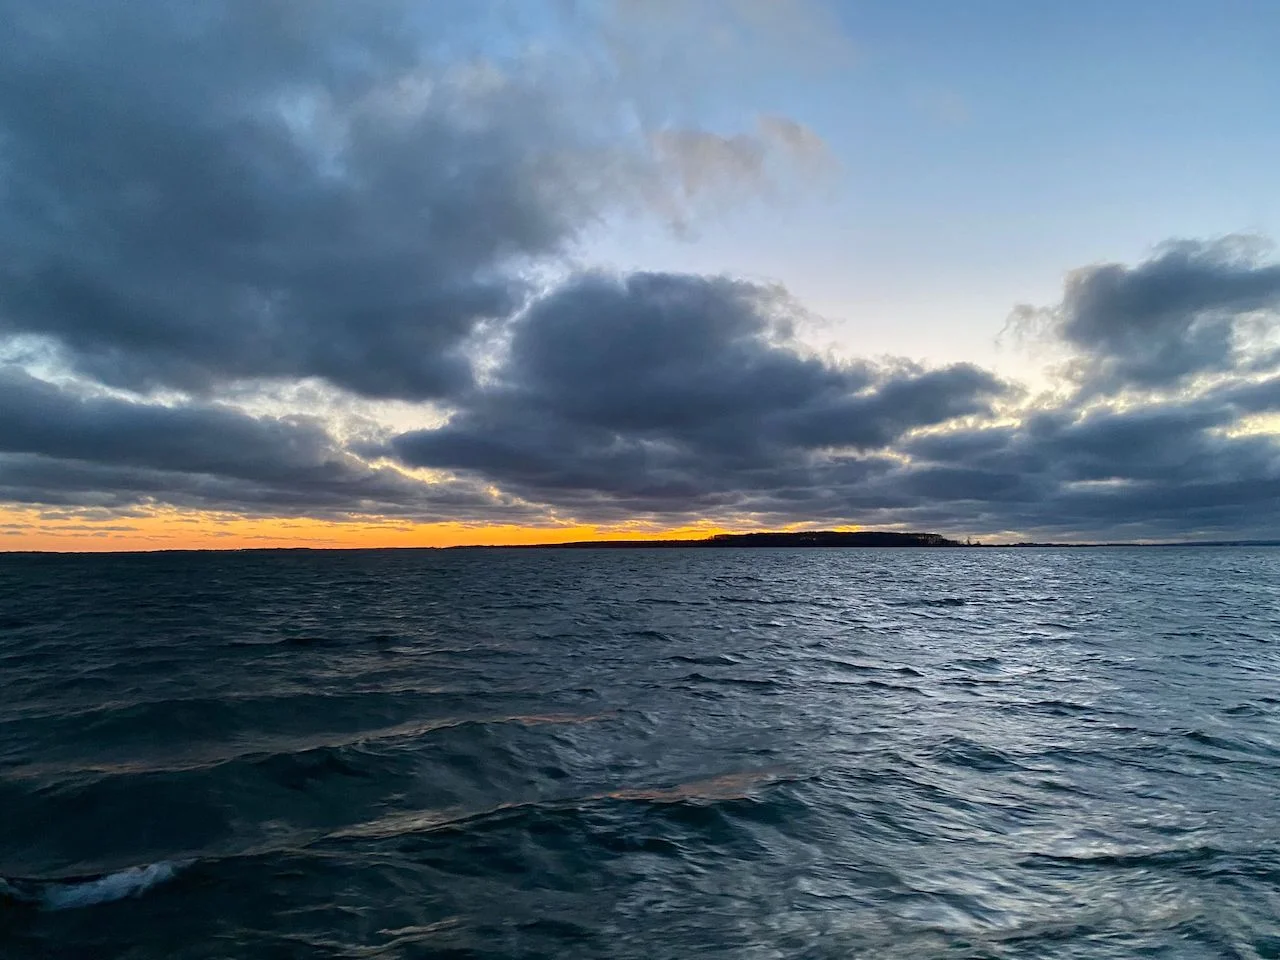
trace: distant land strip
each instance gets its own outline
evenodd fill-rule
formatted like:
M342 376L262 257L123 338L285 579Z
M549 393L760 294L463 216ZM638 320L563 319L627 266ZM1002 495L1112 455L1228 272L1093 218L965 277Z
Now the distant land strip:
M970 549L1006 548L1144 548L1177 547L1280 547L1280 539L1264 539L1162 541L1052 542L1028 541L983 543L971 538L961 542L936 533L881 531L796 531L719 534L701 539L657 540L595 540L526 544L467 544L444 547L410 546L359 547L347 546L284 546L216 548L159 548L111 551L43 550L0 550L2 556L73 555L113 556L147 554L242 553L348 553L456 550L671 549L740 548L947 548Z
M720 534L700 539L656 540L595 540L501 546L462 545L443 548L455 550L498 549L536 550L557 549L692 549L753 547L758 548L849 547L873 548L900 547L904 548L1071 547L1274 546L1280 546L1280 540L1232 540L1164 542L1047 542L1023 541L1007 543L983 543L950 539L940 534L925 532L861 531L797 531L793 532L756 532L736 534Z
M580 548L720 548L743 547L965 547L966 544L935 533L910 533L879 531L844 532L840 531L799 531L795 532L756 532L737 534L719 534L703 539L663 540L615 540L581 541L552 544L523 544L511 549ZM449 549L467 549L466 546Z

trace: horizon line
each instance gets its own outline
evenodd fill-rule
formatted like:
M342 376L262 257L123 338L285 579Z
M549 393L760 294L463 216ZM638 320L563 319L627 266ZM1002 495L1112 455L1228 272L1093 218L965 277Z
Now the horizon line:
M1280 546L1280 538L1238 538L1147 540L1026 540L987 542L967 537L967 541L956 540L934 532L886 530L838 530L818 528L802 530L724 532L702 537L677 538L656 536L633 539L610 538L532 543L487 543L427 545L337 546L303 544L293 545L221 547L207 546L110 549L0 549L0 556L128 555L178 553L323 552L447 551L468 550L643 549L829 549L943 549L1185 547L1236 546ZM724 544L740 538L787 537L797 539L818 534L863 537L883 536L943 540L943 544L905 543L878 545L853 543L810 545L800 543L748 544Z

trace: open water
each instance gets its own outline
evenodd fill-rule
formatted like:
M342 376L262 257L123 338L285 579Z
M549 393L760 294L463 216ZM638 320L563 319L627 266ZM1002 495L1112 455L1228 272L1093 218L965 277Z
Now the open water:
M1280 549L422 551L0 556L0 958L20 958L820 958L1280 958Z

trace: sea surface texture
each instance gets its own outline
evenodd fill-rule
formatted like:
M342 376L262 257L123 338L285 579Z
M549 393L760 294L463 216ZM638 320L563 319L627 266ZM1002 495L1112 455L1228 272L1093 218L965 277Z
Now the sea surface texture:
M1159 549L423 551L0 557L0 958L23 958L816 958L1280 958L1280 549Z

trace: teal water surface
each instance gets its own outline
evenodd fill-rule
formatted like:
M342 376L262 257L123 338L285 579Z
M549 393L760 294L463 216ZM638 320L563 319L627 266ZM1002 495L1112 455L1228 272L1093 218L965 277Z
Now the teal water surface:
M8 958L391 958L1280 957L1280 549L438 551L278 552L0 557L0 895L0 956Z

